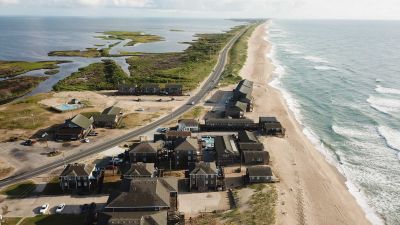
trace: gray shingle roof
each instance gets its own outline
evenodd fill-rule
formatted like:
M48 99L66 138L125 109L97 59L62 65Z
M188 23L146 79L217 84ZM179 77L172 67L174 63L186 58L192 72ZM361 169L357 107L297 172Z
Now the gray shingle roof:
M239 142L255 142L255 143L259 142L259 141L254 132L249 131L245 130L246 131L239 131L238 135L239 139Z
M196 165L194 169L189 173L193 175L196 174L209 174L216 175L217 173L216 165L215 162L205 163L207 162L198 162L200 163L196 163Z
M217 136L213 139L215 139L215 148L216 150L218 155L222 155L227 153L230 154L238 154L237 148L234 148L231 143L232 137L227 135L223 135L225 136Z
M163 142L161 141L157 141L159 142L142 142L137 144L133 146L132 150L130 150L131 152L140 153L157 153L157 151L162 149L163 145Z
M155 170L154 165L154 163L134 163L136 164L131 164L129 169L124 173L124 176L148 176L148 177L152 176Z
M265 165L259 165L255 166L251 166L247 167L247 172L249 175L250 176L273 176L272 171L270 167Z
M66 168L63 171L60 176L89 176L93 170L95 165L81 164L75 163L77 164L68 164Z
M178 145L175 149L175 151L195 151L199 150L200 146L198 140L199 139L193 138L187 138L187 139Z
M133 180L132 180L123 187L121 192L110 195L106 208L123 208L142 209L158 207L169 207L170 203L169 198L170 192L178 192L170 183L172 180L167 181L162 178L138 178ZM177 183L176 179L173 180Z

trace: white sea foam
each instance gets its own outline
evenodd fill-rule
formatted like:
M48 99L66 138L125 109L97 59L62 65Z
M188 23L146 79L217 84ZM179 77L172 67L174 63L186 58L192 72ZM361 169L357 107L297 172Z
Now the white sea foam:
M303 58L312 62L319 63L329 63L328 61L320 57L314 56L304 56Z
M400 89L390 88L380 86L382 85L377 85L375 89L376 92L384 94L393 94L400 95Z
M317 70L325 71L332 70L337 71L338 69L334 67L328 66L315 66L314 69Z
M400 151L400 130L393 129L389 127L383 126L379 126L377 130L378 130L379 134L385 139L387 145L391 148L397 151Z
M387 98L378 97L374 96L370 96L367 100L368 103L370 103L370 106L378 111L388 114L394 115L392 114L400 112L400 101L399 99Z
M345 183L349 191L355 198L357 202L361 207L366 215L366 218L374 225L383 225L384 223L382 220L370 206L369 206L367 201L366 200L364 193L354 185L355 184L348 180Z
M347 126L348 127L344 126L335 125L336 124L332 125L332 130L336 133L344 137L348 137L362 139L371 138L375 137L376 133L375 131L374 133L374 127L371 127L365 126L361 128L362 127L352 126L353 127Z
M301 114L299 106L294 98L283 88L280 80L284 76L285 72L284 68L276 57L276 48L275 44L268 40L268 36L269 32L267 32L267 36L265 40L271 43L271 51L266 55L271 59L272 63L275 66L274 79L268 84L277 89L280 90L285 100L287 105L294 115L296 120L304 127L303 132L311 142L315 145L317 150L323 154L328 162L336 167L340 173L346 176L344 169L338 162L333 155L333 153L327 149L321 141L320 138L309 129L302 124ZM377 214L375 212L367 203L366 197L359 190L350 180L347 180L346 184L350 193L357 199L357 203L361 206L368 220L374 225L382 225L384 224ZM328 61L324 59L318 57L312 56L303 57L310 61L320 63L328 63ZM359 135L363 135L360 132ZM357 133L353 131L352 132Z

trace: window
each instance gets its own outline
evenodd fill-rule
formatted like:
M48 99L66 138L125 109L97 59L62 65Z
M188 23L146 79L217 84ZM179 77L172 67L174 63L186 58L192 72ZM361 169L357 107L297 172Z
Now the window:
M84 186L87 186L87 182L84 182Z
M81 186L81 182L78 182L77 185L79 188Z
M188 156L188 160L192 160L192 157L190 156Z

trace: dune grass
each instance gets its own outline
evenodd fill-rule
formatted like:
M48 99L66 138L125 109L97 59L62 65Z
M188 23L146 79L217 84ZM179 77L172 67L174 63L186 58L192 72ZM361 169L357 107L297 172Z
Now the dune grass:
M3 107L0 111L0 128L5 129L19 129L34 130L38 128L52 125L52 121L48 120L52 113L46 109L47 108L38 102L53 95L49 93L41 94L25 98L25 99L9 104Z

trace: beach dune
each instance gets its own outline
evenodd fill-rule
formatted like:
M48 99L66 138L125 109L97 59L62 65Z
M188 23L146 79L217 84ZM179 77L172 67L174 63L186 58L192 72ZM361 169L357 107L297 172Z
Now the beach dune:
M269 85L274 68L267 55L272 48L265 38L268 22L257 27L249 40L248 57L244 66L241 71L241 77L255 82L254 93L254 111L247 115L256 120L260 115L267 116L276 116L286 129L286 138L280 138L269 137L262 140L270 152L274 172L280 179L280 183L277 183L278 199L276 211L277 215L276 224L293 225L297 224L318 225L359 225L370 224L363 211L345 185L345 179L334 166L328 163L324 156L320 153L304 134L301 125L295 120L293 115L288 108L280 92Z

